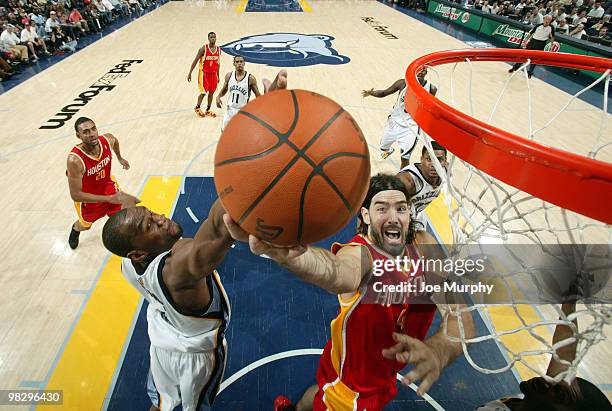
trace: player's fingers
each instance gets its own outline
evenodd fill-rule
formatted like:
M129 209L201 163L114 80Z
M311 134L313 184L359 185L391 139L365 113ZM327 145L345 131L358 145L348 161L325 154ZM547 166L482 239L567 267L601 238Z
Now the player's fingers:
M423 364L419 364L414 368L407 374L405 375L402 381L404 383L407 385L416 381L423 379L423 377L427 374L428 370L428 368Z
M404 345L412 349L419 347L422 343L421 341L409 336L405 334L399 333L394 332L392 336L392 337L395 341Z
M383 357L391 360L396 358L397 354L403 351L403 345L399 343L395 345L394 346L383 349L382 352Z
M242 230L238 224L233 221L229 214L224 214L223 219L224 223L232 238L242 241L246 241L246 233Z
M422 396L429 391L429 390L433 384L438 378L434 373L429 373L423 380L419 385L417 391L417 395Z

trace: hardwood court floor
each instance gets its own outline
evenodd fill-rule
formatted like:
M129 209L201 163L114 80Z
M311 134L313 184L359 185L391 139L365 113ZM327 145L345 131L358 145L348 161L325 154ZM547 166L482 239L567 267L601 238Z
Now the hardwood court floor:
M0 390L34 385L46 379L87 294L108 255L100 242L101 221L81 236L81 245L74 252L67 247L67 236L75 215L65 176L66 155L77 141L73 129L74 120L81 115L94 118L101 133L111 132L120 140L122 153L132 166L127 172L114 165L114 173L124 191L138 193L148 175L212 175L214 150L201 151L218 141L222 117L199 119L193 113L197 83L186 81L187 69L209 31L217 32L219 46L248 35L278 32L333 35L332 48L352 60L347 64L288 67L290 88L310 89L337 100L357 119L371 146L373 172L398 170L399 158L395 154L389 162L378 159L377 144L395 97L362 99L361 89L385 88L402 76L412 58L438 50L465 47L464 43L374 1L312 1L312 13L236 13L238 2L170 3L128 25L66 59L0 96L0 187L5 205L0 217L2 258L0 274ZM591 105L577 101L566 125L551 131L551 136L569 135L561 144L569 150L584 151L580 138L597 133L598 118ZM91 85L116 87L85 95L92 98L60 129L39 128L84 92L95 90ZM499 63L473 86L478 99L490 101L507 76L507 65ZM536 79L531 82L537 111L551 116L551 102L563 101L569 95ZM523 103L515 94L520 84L513 81L508 99L519 112L499 113L498 124L516 131L515 116L524 116ZM247 63L246 69L258 78L273 77L278 68ZM586 363L606 364L609 360L609 344L598 346L599 358L587 357ZM398 39L387 38L360 18L373 17ZM142 60L122 69L131 71L123 77L112 77L108 71L128 60ZM597 383L608 385L610 374L593 365ZM231 56L223 55L221 73L231 70ZM441 97L448 96L448 90L441 86Z

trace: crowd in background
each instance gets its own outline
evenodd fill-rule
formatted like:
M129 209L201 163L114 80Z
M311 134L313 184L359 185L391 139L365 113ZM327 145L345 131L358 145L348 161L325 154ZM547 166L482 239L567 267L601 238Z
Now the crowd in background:
M503 16L534 26L542 23L544 16L549 15L553 18L552 24L555 28L555 32L571 36L575 38L593 42L610 47L612 42L611 28L612 0L603 1L599 0L450 0L458 3L463 7L476 9L483 12ZM422 11L426 8L426 0L399 0L400 4Z
M21 67L38 61L40 57L74 52L78 47L80 38L101 32L104 28L120 19L129 18L140 14L147 8L163 1L161 0L0 0L0 81L15 74Z

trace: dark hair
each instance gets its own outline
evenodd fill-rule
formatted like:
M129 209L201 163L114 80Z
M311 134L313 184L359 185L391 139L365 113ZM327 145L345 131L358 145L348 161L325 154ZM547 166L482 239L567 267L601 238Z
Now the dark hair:
M74 125L75 131L79 132L78 131L78 127L82 124L88 121L93 121L92 119L85 117L79 117L76 121Z
M393 190L401 191L405 196L407 201L410 201L410 196L403 182L396 175L380 173L372 177L371 177L368 191L361 207L368 209L374 196L380 192L384 191ZM364 221L360 210L358 214L358 218L357 233L366 235L368 231L368 226ZM411 217L408 234L406 239L407 243L411 243L414 238L415 229L413 221Z
M245 60L244 56L240 55L235 55L233 58L234 63L237 58L243 58L241 59Z
M433 151L434 150L439 150L444 151L445 155L447 153L447 149L443 146L435 141L432 141L431 143ZM423 146L422 153L423 154L424 154L428 151L426 146Z
M129 252L133 250L131 243L132 238L131 234L132 230L127 230L124 224L127 212L127 209L121 209L121 210L109 217L103 228L102 238L105 248L114 254L125 258Z
M207 37L211 35L212 34L214 34L216 37L216 33L211 31L211 32L208 33Z
M581 395L575 405L577 411L604 410L612 410L612 405L604 393L596 386L588 381L576 376Z

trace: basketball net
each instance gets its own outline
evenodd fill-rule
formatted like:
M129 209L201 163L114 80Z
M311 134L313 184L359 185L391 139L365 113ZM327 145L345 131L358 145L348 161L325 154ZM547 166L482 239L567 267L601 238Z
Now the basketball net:
M612 317L612 305L607 304L611 296L608 279L612 271L610 246L597 247L592 244L612 245L612 226L586 217L540 199L499 180L449 152L447 173L436 158L432 149L430 137L421 129L419 139L427 149L443 182L442 198L448 212L454 246L447 246L451 258L478 254L483 245L499 244L501 248L515 244L529 244L547 255L575 265L581 287L593 287L595 291L590 298L580 301L574 313L566 316L561 310L561 304L551 301L545 306L526 305L535 300L546 301L546 294L551 286L567 287L541 266L525 261L524 255L514 255L511 251L495 262L492 280L504 296L502 304L483 298L472 298L472 305L452 310L442 326L446 333L448 319L454 317L459 321L459 336L447 336L453 341L461 342L466 359L473 368L487 374L504 372L519 364L551 382L574 380L579 365L591 347L605 338L604 329L610 325ZM528 140L550 145L550 140L541 141L540 136L566 113L579 96L591 89L603 86L603 100L598 116L597 134L587 142L580 140L577 145L584 148L583 156L612 163L612 132L605 130L609 121L608 106L610 83L610 70L603 72L590 84L563 102L551 100L550 104L561 108L538 128L534 126L532 109L534 85L527 75L528 60L504 82L487 117L475 112L475 104L480 103L472 95L473 61L467 58L447 69L444 76L434 65L419 66L428 68L430 79L439 89L437 97L452 107L465 110L472 117L494 125L502 101L510 88L515 95L518 80L526 86ZM474 354L481 343L497 343L507 361L502 366L490 364L487 359ZM461 315L479 313L489 329L472 337L466 336ZM551 355L561 364L567 366L567 370L553 377L546 376L546 366ZM557 324L571 327L573 336L553 344L552 335ZM573 361L560 360L557 350L577 341L577 352ZM528 341L531 349L521 351L516 340ZM559 251L558 244L572 245L573 255L567 255L567 248ZM458 97L458 88L465 88L467 76L467 96ZM463 76L458 86L456 73L459 68ZM500 316L507 318L505 324L495 323ZM420 126L429 130L424 121ZM504 67L496 63L496 70ZM543 295L529 295L535 291ZM414 75L409 68L407 76ZM579 328L573 323L579 319ZM609 209L611 204L601 204Z

